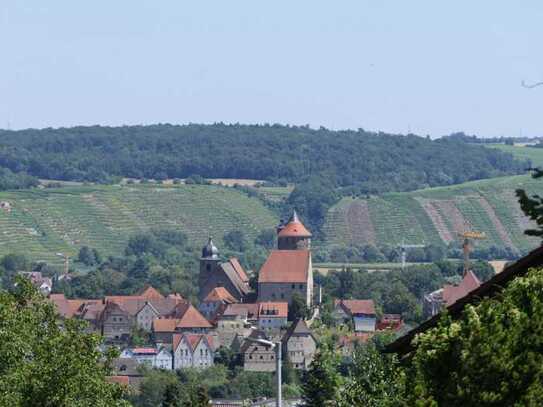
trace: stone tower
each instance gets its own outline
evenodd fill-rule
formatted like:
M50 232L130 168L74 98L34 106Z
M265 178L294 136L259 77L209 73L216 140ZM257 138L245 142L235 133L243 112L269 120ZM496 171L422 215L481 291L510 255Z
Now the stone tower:
M217 248L214 244L211 237L210 237L206 245L202 249L202 255L200 259L199 287L200 297L207 295L204 291L206 286L210 280L216 273L220 265L220 261L219 252Z
M295 210L286 224L282 224L277 228L278 240L278 250L309 250L311 242L311 234L305 227L300 220Z

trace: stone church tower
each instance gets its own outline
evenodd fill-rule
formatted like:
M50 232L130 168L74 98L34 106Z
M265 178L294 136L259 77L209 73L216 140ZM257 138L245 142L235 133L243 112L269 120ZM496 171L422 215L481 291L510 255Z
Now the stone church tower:
M199 285L200 291L200 298L202 295L202 290L206 285L213 277L216 274L220 264L219 252L217 248L214 244L211 237L210 237L207 244L202 248L202 255L200 259Z
M302 296L305 300L307 306L311 307L313 303L313 277L311 253L310 247L311 243L311 234L301 222L295 210L292 216L286 224L282 223L277 229L278 244L277 249L271 251L266 261L260 270L258 281L258 301L285 302L291 303L294 294Z
M224 262L221 261L218 250L210 237L208 242L202 249L202 255L200 259L199 288L199 298L202 302L216 287L223 287L238 301L243 302L250 291L248 276L239 262L236 258L232 258Z

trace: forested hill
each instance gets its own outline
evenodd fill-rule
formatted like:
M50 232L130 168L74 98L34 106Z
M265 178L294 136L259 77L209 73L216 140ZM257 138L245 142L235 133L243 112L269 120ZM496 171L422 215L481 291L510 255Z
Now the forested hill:
M404 136L358 131L336 131L276 125L191 125L180 126L162 125L110 127L99 126L17 131L0 131L0 166L15 172L26 172L36 177L52 179L103 182L114 176L161 179L168 178L183 178L196 174L206 177L229 178L244 178L301 183L314 176L324 179L344 194L412 190L432 186L447 185L508 174L515 174L524 170L528 164L515 161L511 155L455 140L445 139L436 141L412 135Z

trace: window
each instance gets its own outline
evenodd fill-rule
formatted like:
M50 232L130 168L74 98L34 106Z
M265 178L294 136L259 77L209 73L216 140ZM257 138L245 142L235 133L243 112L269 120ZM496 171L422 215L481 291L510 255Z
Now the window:
M294 289L295 289L295 284L292 284L291 288Z
M271 360L275 359L274 358L274 355L271 355Z
M258 358L261 360L263 360L263 356L262 355Z
M251 359L252 361L253 358L251 354L249 357L249 359Z
M211 266L208 262L208 264L206 264L206 270L209 272L211 270Z
M284 299L284 293L281 293L281 298Z
M303 284L299 284L299 289L303 289Z

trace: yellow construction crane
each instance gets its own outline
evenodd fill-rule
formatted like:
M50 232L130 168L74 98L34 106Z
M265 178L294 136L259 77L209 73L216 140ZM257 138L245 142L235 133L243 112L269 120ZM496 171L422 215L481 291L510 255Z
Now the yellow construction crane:
M471 240L482 240L487 238L484 232L471 231L467 230L458 234L463 240L462 246L463 252L464 267L463 268L463 275L465 275L469 269L470 264L469 257L469 253L472 247L470 243Z

